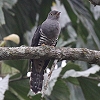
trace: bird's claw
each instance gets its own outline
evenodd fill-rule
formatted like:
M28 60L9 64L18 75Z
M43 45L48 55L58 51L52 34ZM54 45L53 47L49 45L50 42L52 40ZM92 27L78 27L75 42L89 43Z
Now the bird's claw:
M40 46L45 46L45 44L43 44Z

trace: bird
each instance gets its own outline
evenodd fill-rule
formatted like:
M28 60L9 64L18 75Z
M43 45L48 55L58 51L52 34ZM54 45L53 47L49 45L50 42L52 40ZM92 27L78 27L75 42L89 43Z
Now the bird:
M53 46L55 47L57 43L58 38L60 34L61 29L59 21L60 15L61 12L54 10L49 12L47 17L45 21L40 25L37 28L33 36L31 44L31 47L35 47L40 46L44 44L44 45ZM34 58L30 59L31 70L30 83L30 88L35 94L42 90L42 87L44 78L43 74L44 76L44 72L50 60L50 59L45 60L40 58L39 59L35 59Z

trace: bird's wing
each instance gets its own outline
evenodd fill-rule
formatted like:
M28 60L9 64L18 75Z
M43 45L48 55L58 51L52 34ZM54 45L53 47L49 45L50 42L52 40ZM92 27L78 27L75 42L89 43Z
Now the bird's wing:
M36 30L32 39L31 46L33 47L38 46L38 44L40 37L40 30L41 26L42 25L38 26ZM34 59L30 59L29 61L29 65L27 66L29 66L28 71L30 71L31 61Z
M33 47L38 46L39 41L40 37L40 30L41 26L38 26L36 30L32 39L31 46Z

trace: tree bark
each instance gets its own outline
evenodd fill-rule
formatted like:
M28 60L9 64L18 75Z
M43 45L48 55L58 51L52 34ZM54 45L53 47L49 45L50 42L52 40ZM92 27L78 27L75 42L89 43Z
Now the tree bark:
M51 59L66 60L74 60L85 61L89 63L96 64L100 64L100 51L92 50L90 50L86 48L73 48L61 47L61 48L49 46L44 45L46 46L32 47L0 47L0 60L7 60L22 59L30 59L34 58L35 59L41 58L42 59Z

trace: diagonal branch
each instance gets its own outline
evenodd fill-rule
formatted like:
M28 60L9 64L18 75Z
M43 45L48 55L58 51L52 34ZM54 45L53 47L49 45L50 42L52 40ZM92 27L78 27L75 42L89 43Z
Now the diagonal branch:
M43 46L35 47L0 47L0 60L7 60L22 59L33 59L31 58L38 59L38 58L45 59L51 59L66 60L74 60L85 61L89 63L100 64L100 51L92 50L90 50L86 48L71 48L61 47L62 48L55 47L45 46L47 45Z

